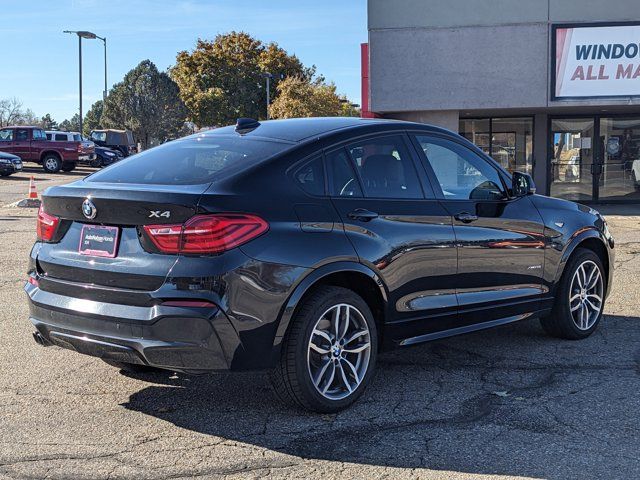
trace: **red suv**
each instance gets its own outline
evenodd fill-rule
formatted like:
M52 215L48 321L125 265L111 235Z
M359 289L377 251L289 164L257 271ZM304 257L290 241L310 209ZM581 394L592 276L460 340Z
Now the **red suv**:
M44 129L31 126L10 126L0 129L0 150L17 155L24 161L29 161L41 164L46 172L55 173L61 170L66 172L74 170L78 161L90 161L96 158L95 148L80 141L48 141Z

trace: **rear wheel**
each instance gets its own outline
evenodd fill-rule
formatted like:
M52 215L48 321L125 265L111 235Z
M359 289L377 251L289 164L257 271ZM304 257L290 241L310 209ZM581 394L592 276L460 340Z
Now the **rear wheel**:
M604 306L605 283L604 270L601 260L593 251L585 249L578 249L570 258L559 284L554 306L550 315L541 319L541 323L545 331L552 336L568 339L582 339L587 337L595 331L601 319Z
M69 172L73 171L76 167L76 164L74 163L63 163L61 169L65 172Z
M53 154L46 154L42 160L42 165L45 172L50 173L55 173L59 172L62 167L62 161L57 155Z
M92 160L91 159L90 166L94 168L98 168L102 166L102 161L100 157L98 156L96 156L96 158Z
M280 362L271 374L271 382L278 397L286 403L295 405L312 411L329 413L341 410L352 404L363 392L372 379L377 353L377 332L372 313L364 300L352 291L344 288L327 286L319 288L308 297L292 319L292 324L283 344Z

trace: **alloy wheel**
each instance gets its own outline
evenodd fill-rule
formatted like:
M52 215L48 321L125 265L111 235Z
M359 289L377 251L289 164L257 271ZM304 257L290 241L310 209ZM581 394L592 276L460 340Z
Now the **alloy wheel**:
M369 327L363 315L358 309L351 305L343 303L333 306L325 311L318 319L311 334L308 345L307 361L309 374L316 389L323 397L332 400L341 400L352 394L362 382L367 372L371 353L371 341Z
M52 171L56 169L57 167L57 162L55 159L51 158L47 158L45 162L45 164L48 170Z
M600 269L596 263L590 260L586 260L579 265L574 274L571 282L569 303L573 322L578 329L583 330L589 330L595 323L599 317L603 304L604 283Z

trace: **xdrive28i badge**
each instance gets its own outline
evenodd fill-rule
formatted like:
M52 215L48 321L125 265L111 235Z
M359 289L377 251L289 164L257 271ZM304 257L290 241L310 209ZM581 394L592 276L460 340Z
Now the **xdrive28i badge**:
M82 204L82 212L84 216L88 219L93 219L95 218L97 214L97 210L95 206L92 201L88 198L87 197Z

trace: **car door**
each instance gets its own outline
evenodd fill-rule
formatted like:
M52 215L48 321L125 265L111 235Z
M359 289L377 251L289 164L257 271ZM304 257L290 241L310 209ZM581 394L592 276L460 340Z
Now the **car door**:
M31 143L30 134L30 129L22 128L16 128L14 132L14 150L12 153L19 156L25 160L29 160L30 158Z
M14 128L5 128L0 130L0 150L7 153L16 154L16 145L14 141Z
M434 186L436 195L453 219L458 255L458 274L456 278L456 289L461 323L468 325L482 322L515 320L537 310L541 295L546 292L542 279L545 241L543 220L528 196L516 198L510 197L502 176L493 162L472 150L461 141L443 136L416 134L413 138Z
M424 172L417 168L415 153L404 133L371 137L325 152L329 191L334 205L340 215L347 236L355 248L360 260L378 275L388 290L388 302L386 339L400 341L431 331L446 329L457 319L457 302L453 283L457 265L454 234L451 217L435 197Z

